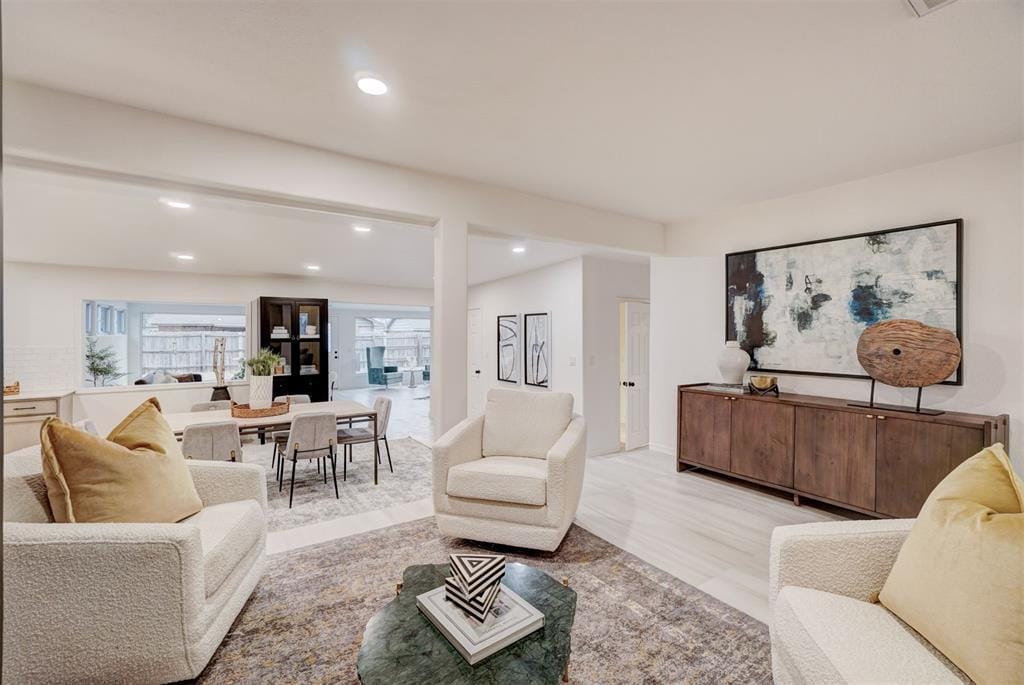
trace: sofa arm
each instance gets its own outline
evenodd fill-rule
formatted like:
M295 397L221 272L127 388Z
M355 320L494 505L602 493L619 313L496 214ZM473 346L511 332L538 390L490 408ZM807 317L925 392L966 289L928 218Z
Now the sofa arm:
M183 524L121 524L93 523L71 524L6 522L4 528L4 648L3 670L4 682L124 682L129 672L134 682L166 682L194 672L186 643L203 605L202 551L198 528Z
M187 460L188 467L198 493L205 506L245 500L256 500L265 512L267 508L267 486L265 469L259 464L197 460Z
M434 442L432 450L433 464L432 469L435 510L443 510L446 493L448 470L453 466L482 458L483 414L463 420Z
M547 454L548 476L548 496L549 524L555 526L563 525L566 515L571 519L575 514L581 495L585 469L586 453L586 428L585 419L579 415L574 415L562 436L556 441Z
M913 524L913 519L843 521L783 526L774 529L771 538L770 565L769 606L773 611L775 599L784 586L798 586L830 592L869 602L875 601Z

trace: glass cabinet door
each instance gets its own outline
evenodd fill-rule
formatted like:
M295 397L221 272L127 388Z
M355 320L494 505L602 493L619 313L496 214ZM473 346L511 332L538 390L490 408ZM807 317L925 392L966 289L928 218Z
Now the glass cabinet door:
M320 354L321 346L319 341L303 341L299 343L299 372L301 376L318 375L320 372L321 363Z
M271 302L266 305L267 327L270 340L290 340L295 331L292 331L293 323L292 317L293 313L293 307L291 303L277 303Z
M320 306L315 304L309 305L303 304L299 304L298 309L298 326L297 335L302 339L319 339L321 333Z
M275 369L273 375L278 376L284 376L291 375L293 366L293 343L290 341L271 341L268 347L283 358L283 363Z

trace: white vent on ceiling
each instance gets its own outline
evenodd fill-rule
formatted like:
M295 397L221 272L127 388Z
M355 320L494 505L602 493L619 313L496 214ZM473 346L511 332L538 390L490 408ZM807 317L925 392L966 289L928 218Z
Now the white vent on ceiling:
M917 15L919 17L948 5L957 0L906 0Z

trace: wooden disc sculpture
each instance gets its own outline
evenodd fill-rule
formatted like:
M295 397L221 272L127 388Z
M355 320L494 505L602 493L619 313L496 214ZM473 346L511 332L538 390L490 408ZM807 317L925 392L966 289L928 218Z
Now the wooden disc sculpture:
M914 320L896 319L875 324L867 328L858 339L857 352L860 363L870 377L882 383L897 387L921 387L939 383L950 377L958 368L961 358L961 347L955 334L949 330L930 326Z

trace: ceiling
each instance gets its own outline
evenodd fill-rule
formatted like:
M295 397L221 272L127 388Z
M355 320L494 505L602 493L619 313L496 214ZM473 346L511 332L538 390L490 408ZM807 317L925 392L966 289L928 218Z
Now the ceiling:
M3 2L3 66L9 77L414 168L472 179L655 220L681 219L717 208L800 192L1021 139L1022 0L962 0L919 19L903 0L683 2L356 2L48 0ZM356 90L353 76L362 70L378 74L392 86L389 95L373 98Z
M431 288L433 273L433 233L429 228L215 197L189 195L92 178L7 166L4 171L4 260L114 268L228 274L300 276L388 286ZM469 236L469 281L471 285L515 274L589 253L634 261L636 257L601 252L579 246L488 235ZM161 199L188 200L190 209L175 209L160 203ZM183 252L196 258L185 263L175 256ZM521 255L511 252L516 245L527 248ZM355 226L368 227L371 232L356 232ZM306 268L310 264L322 267L314 273Z

